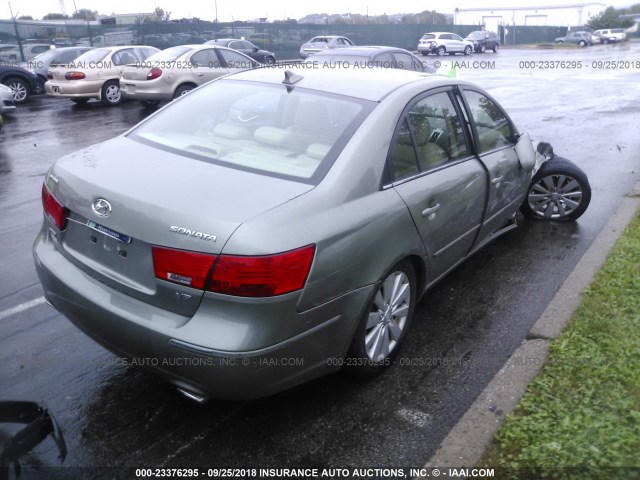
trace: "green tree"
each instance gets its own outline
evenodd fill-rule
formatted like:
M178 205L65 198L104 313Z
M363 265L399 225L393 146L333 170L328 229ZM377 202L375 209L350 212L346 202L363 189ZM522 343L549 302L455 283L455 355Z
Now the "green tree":
M159 7L156 7L154 11L155 16L158 18L158 21L169 21L172 13L173 12L167 11Z
M97 19L98 12L90 10L91 9L82 8L73 14L71 18L76 19L82 19L88 21Z
M593 30L613 28L628 28L634 24L633 20L628 18L624 19L620 17L619 12L612 7L608 7L601 13L593 17L587 22L587 26Z
M67 19L70 17L69 16L64 14L58 13L49 13L42 17L43 20L56 20Z

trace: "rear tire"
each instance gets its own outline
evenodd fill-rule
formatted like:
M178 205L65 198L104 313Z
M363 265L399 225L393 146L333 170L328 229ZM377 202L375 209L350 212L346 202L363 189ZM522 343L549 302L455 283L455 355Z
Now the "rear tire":
M560 157L556 157L543 163L533 179L521 208L524 215L533 219L559 221L573 221L580 217L586 210L590 202L591 196L591 188L586 174L572 162Z
M370 377L380 373L390 366L393 359L397 354L410 327L417 298L417 283L415 271L413 265L406 260L398 263L377 284L373 298L369 302L365 310L355 333L347 355L349 360L346 367L348 372L361 377Z
M587 43L583 40L582 39L579 43L579 46L582 47L586 47L587 45Z
M122 102L123 98L122 94L118 80L109 80L103 85L101 95L101 100L103 104L110 106L114 106L119 104Z
M464 55L468 56L469 55L472 53L472 47L470 46L466 46L464 50Z
M486 48L485 44L482 44L480 47L480 53L484 53L486 52Z
M183 84L178 87L174 93L173 98L174 99L176 99L187 94L197 86L190 84Z
M493 51L494 53L498 53L499 48L499 44L496 43L494 46Z
M29 100L30 92L30 88L26 81L16 77L11 77L3 81L3 84L10 88L12 92L15 104L20 104L24 103Z

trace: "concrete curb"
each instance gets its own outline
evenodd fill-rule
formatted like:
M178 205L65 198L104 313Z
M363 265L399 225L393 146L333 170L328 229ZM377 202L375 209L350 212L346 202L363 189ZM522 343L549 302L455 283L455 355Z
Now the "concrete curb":
M506 415L515 408L530 383L546 362L550 344L564 329L581 301L583 292L591 283L596 274L605 262L609 254L640 206L640 181L630 193L624 198L542 314L531 329L527 337L481 393L468 410L445 438L439 448L425 465L424 469L473 467L477 464L492 441Z

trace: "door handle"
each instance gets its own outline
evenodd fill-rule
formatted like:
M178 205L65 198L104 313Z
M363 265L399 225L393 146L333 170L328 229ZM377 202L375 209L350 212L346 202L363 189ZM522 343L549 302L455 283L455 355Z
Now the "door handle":
M503 177L504 176L497 176L490 182L494 185L498 184L502 181Z
M438 210L439 210L441 206L439 203L422 211L421 213L423 217L426 217L434 213Z

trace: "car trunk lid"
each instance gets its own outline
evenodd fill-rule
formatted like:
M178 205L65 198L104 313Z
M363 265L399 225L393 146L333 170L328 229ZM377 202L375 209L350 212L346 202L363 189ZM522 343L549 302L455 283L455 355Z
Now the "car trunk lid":
M125 137L118 138L70 155L57 162L47 177L47 186L56 199L70 211L68 226L59 236L58 247L66 257L94 278L118 290L154 305L185 315L193 315L204 292L185 283L157 279L154 271L153 246L185 251L199 252L213 256L218 255L239 224L311 190L310 185L224 167L153 148Z

